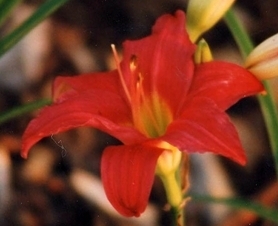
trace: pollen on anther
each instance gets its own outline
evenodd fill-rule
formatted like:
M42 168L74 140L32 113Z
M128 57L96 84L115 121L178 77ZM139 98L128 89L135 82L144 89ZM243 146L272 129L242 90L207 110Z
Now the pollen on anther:
M133 73L136 69L137 67L137 56L136 55L132 55L130 59L130 69Z

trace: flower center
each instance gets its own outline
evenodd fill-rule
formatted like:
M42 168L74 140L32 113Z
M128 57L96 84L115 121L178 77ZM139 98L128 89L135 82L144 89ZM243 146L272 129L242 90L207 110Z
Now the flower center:
M139 71L137 56L133 55L131 57L129 66L130 70L131 82L130 87L127 87L120 65L119 58L114 45L112 45L112 48L117 68L122 86L126 96L130 104L134 125L137 129L148 137L155 138L153 137L158 137L164 134L173 117L170 109L167 103L158 94L155 89L152 89L147 92L145 91L148 84L144 84L144 76L140 70Z
M147 93L145 92L146 88L144 86L144 77L138 66L137 58L134 54L130 60L130 70L133 81L131 92L131 106L134 123L136 128L137 128L148 137L156 137L160 136L164 134L168 125L172 120L172 115L169 106L165 102L159 95L155 90L151 90Z

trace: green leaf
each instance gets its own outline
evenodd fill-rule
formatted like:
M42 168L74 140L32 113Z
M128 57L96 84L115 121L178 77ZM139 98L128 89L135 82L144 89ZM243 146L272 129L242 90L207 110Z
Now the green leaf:
M222 204L228 206L229 206L238 210L246 210L250 211L254 213L260 217L267 219L276 223L278 223L278 209L272 209L261 204L260 203L242 199L240 198L217 198L209 196L193 194L186 197L191 197L192 200L197 202L201 202L213 204Z
M48 99L43 99L41 100L36 101L20 106L16 107L12 109L5 111L7 112L0 113L0 124L2 124L14 118L18 117L22 115L33 111L41 108L47 105L51 104L52 101Z
M18 27L13 31L9 34L5 36L1 41L0 39L0 56L1 56L12 47L17 43L31 30L61 6L69 0L48 0L42 4L33 14Z
M12 10L17 4L21 2L21 0L5 0L7 1L0 0L0 25L2 25L2 24L9 15Z

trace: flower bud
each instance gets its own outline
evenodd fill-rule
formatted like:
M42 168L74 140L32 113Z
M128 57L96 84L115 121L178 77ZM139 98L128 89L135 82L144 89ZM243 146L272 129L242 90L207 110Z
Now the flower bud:
M198 64L212 61L213 59L213 57L211 51L207 42L203 39L201 39L198 43L197 48L194 54L194 60L196 64Z
M181 161L182 153L179 149L166 142L162 141L160 143L156 145L156 146L165 150L160 156L157 163L156 172L159 175L165 175L170 174L176 171L179 167Z
M222 17L231 6L234 2L236 0L190 0L188 5L187 12L187 30L189 34L190 38L192 42L196 42L196 41L200 36L202 34L208 30L216 24Z
M275 35L270 37L260 44L250 53L245 62L245 64L246 68L252 72L258 79L263 80L272 78L276 76L278 76L278 34Z

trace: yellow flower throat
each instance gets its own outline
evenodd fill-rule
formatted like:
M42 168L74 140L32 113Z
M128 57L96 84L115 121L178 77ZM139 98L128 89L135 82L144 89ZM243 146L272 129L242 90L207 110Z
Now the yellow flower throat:
M173 117L170 109L168 105L159 95L156 90L152 90L151 92L146 94L143 86L144 78L142 74L138 69L137 56L133 55L130 60L130 69L132 80L131 87L127 87L120 66L119 58L114 45L112 45L112 48L117 67L120 78L121 83L127 98L130 104L134 125L137 129L148 137L152 138L160 136L164 134L167 128Z

